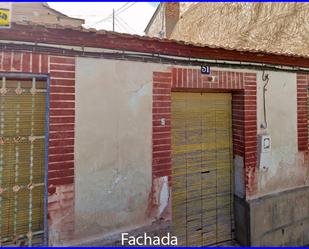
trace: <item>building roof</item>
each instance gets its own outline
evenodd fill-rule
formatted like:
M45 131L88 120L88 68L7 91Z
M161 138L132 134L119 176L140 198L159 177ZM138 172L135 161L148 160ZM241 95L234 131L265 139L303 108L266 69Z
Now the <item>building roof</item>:
M0 40L19 41L39 43L86 47L100 48L158 54L194 58L200 58L216 60L221 60L238 61L270 64L291 66L304 67L309 68L309 56L289 53L271 53L261 50L247 49L237 50L227 47L220 47L213 45L210 46L206 45L173 40L154 38L143 36L119 33L110 31L80 28L75 28L56 25L41 25L33 24L29 25L13 23L11 29L4 29L0 30Z

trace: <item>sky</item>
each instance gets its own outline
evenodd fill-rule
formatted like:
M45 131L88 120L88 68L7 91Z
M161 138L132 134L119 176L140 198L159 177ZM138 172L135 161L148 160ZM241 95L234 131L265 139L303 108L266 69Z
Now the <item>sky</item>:
M115 10L115 31L117 32L143 35L146 27L157 7L160 2L48 2L49 6L71 17L73 17L85 19L85 28L94 28L99 29L112 30L112 14L114 8Z

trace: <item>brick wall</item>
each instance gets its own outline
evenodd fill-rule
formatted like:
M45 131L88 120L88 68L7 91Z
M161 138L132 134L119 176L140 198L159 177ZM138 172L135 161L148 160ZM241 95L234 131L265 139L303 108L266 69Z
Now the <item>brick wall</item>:
M180 10L180 3L178 2L165 2L164 4L163 2L165 9L165 14L167 17L171 16L172 17L176 17L177 19L179 18Z
M164 5L164 7L165 21L165 38L170 38L171 35L179 19L180 11L180 3L178 2L166 2L162 4Z
M163 176L171 176L171 73L167 72L154 72L153 79L153 137L153 144L152 167L153 177L155 178ZM160 119L165 117L165 126L160 126Z
M233 93L232 98L232 123L233 143L233 154L235 155L244 156L244 95L242 91L238 91Z
M185 68L173 68L171 72L153 72L153 79L153 160L152 164L153 170L153 179L158 177L167 176L171 179L172 166L171 153L171 90L184 91L194 91L198 90L211 91L228 91L232 92L232 112L233 140L233 147L234 155L241 155L244 159L246 192L247 196L253 194L256 188L257 142L257 129L256 120L257 116L256 101L256 73L245 73L226 71L212 71L210 75L202 75L199 69ZM160 125L160 118L165 118L166 122L164 126Z
M297 74L297 119L298 141L298 150L301 151L307 151L308 149L308 119L307 117L308 113L308 108L307 103L308 99L307 94L307 89L309 86L309 76L306 74Z
M50 103L49 146L48 150L49 154L48 173L48 187L49 195L48 199L49 205L49 229L52 235L56 235L58 241L65 238L73 229L74 199L74 128L75 106L75 58L66 57L24 52L16 52L0 51L0 72L16 72L25 73L50 74ZM67 233L58 232L59 227ZM52 241L55 237L51 236Z
M245 178L246 192L247 196L253 195L257 190L256 172L257 166L257 117L256 82L256 73L244 73L243 77L244 83L244 151Z

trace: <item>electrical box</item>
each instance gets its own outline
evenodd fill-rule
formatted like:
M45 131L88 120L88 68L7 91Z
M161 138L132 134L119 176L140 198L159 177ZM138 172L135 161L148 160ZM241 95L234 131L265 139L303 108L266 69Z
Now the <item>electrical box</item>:
M266 134L262 134L264 135L259 135L258 142L258 160L259 168L262 169L268 169L271 162L271 139L270 135Z

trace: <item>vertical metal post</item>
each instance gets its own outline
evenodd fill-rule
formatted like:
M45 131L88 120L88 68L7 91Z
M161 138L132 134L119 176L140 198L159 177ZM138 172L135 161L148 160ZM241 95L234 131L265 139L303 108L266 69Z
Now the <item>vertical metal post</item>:
M29 226L28 224L29 229L28 236L29 242L29 246L32 246L32 222L33 216L32 212L33 206L33 197L32 190L33 189L29 188ZM33 176L34 156L34 146L33 142L31 142L30 149L30 166L29 171L30 169L29 180L29 184L32 184L33 180ZM34 135L34 120L35 110L35 98L34 94L32 94L31 99L31 132L30 136L33 137ZM32 79L32 88L30 89L35 89L36 82L36 78L34 76Z
M44 246L48 246L48 196L48 155L49 135L49 122L50 96L50 79L48 76L47 80L46 97L46 102L45 123L45 166L44 187L44 242L43 240Z
M19 179L19 162L20 164L19 157L20 157L19 146L18 142L20 126L20 110L20 104L18 101L15 105L14 103L16 109L15 116L16 114L15 123L15 129L16 129L15 133L16 137L15 138L15 142L16 142L14 150L15 154L15 171L14 176L15 174L14 181L14 186L15 190L13 189L14 195L14 203L13 222L13 227L14 235L17 239L18 237L17 232L17 228L18 224L17 223L18 203L18 197L19 185L18 187ZM19 90L23 89L21 87L21 82L17 82L16 94L18 94L17 89ZM31 208L29 208L29 217L31 217ZM32 203L32 199L30 196L30 200L29 203ZM31 218L28 219L30 220L29 224L31 224ZM31 239L30 238L30 242L29 245L31 243ZM32 173L31 171L30 176Z

